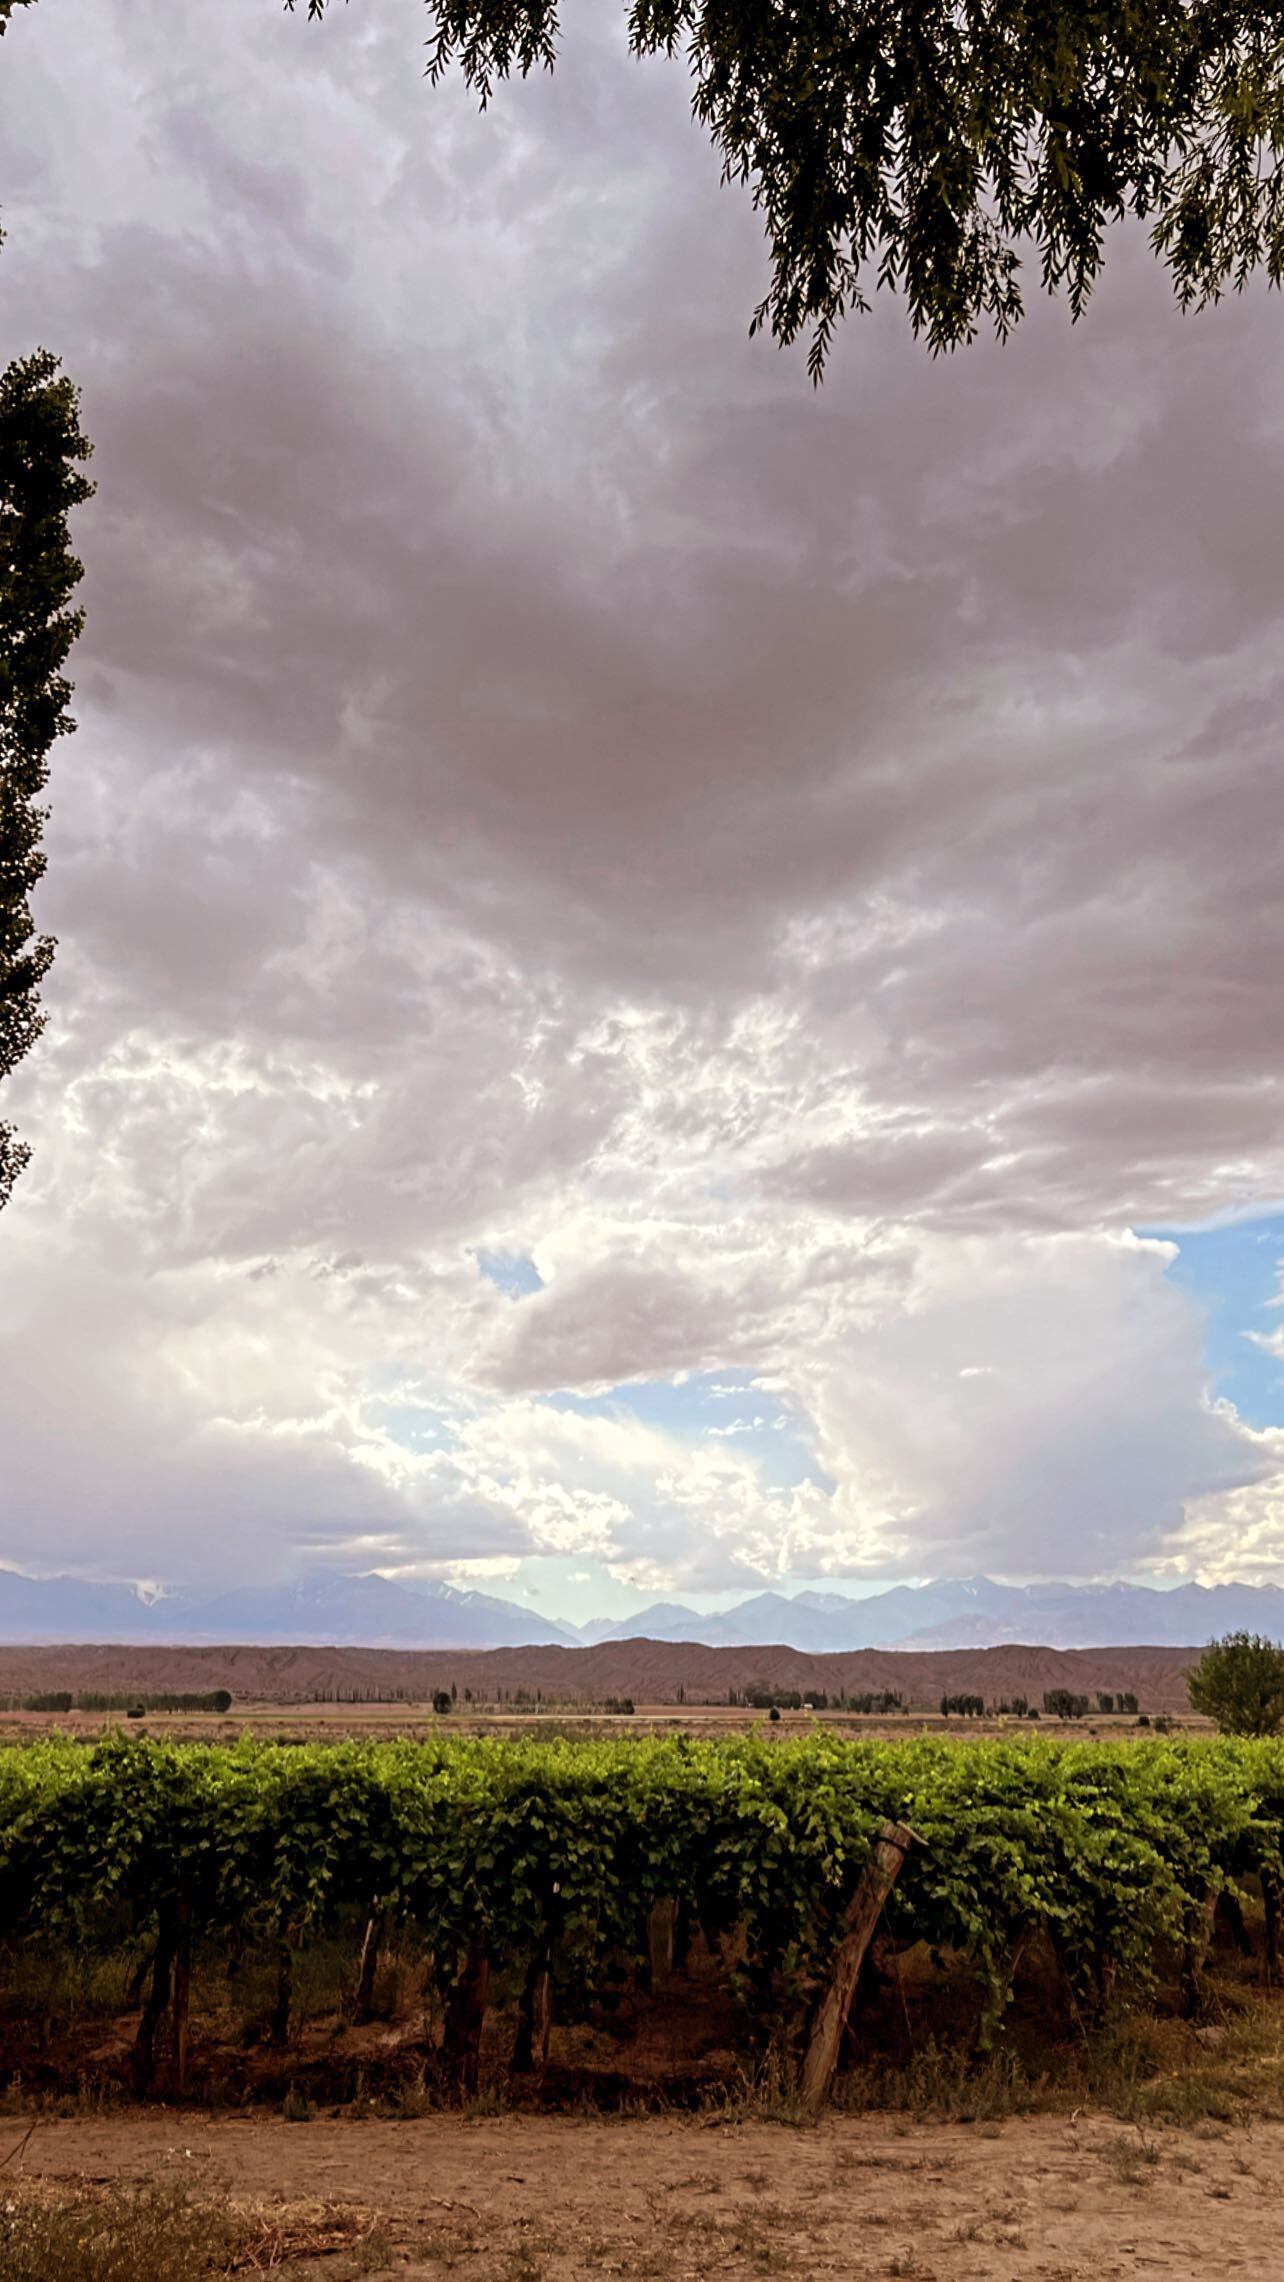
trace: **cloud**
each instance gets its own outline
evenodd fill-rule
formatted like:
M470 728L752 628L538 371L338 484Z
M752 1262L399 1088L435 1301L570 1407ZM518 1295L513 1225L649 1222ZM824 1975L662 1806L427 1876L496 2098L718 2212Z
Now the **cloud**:
M247 0L187 21L157 0L67 0L17 28L4 60L15 131L6 213L5 344L52 340L83 384L100 491L80 524L90 625L77 662L79 738L59 754L43 921L60 935L47 1039L6 1095L37 1156L0 1228L7 1557L60 1556L120 1574L285 1568L303 1546L439 1564L580 1552L634 1578L719 1587L770 1574L989 1564L1027 1571L1226 1559L1242 1514L1268 1558L1267 1449L1206 1395L1199 1317L1167 1288L1163 1255L1120 1242L1128 1226L1196 1220L1282 1194L1278 787L1281 439L1275 396L1280 311L1262 298L1183 321L1127 233L1085 324L1036 311L1015 343L932 364L888 311L850 327L819 398L797 361L743 335L764 269L756 218L716 177L676 67L636 68L586 9L572 17L555 77L506 90L481 120L458 89L422 86L419 0L333 14L313 33ZM752 1438L612 1418L567 1426L556 1399L710 1370L785 1392L815 1478L783 1486ZM541 1284L514 1305L477 1260L528 1261Z
M895 1485L896 1498L870 1526L869 1509L839 1494L834 1509L848 1521L844 1555L883 1569L917 1559L929 1570L1096 1574L1162 1561L1183 1536L1187 1505L1262 1483L1269 1470L1267 1454L1241 1427L1232 1409L1207 1396L1199 1312L1164 1277L1163 1246L1059 1235L1038 1241L989 1237L925 1250L915 1288L902 1311L818 1354L799 1388L818 1421L824 1467L841 1483L870 1477Z

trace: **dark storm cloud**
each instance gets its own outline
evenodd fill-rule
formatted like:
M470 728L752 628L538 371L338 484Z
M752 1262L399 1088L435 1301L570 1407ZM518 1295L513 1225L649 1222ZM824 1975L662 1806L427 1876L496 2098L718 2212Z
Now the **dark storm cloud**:
M528 1427L509 1414L466 1482L400 1468L360 1407L384 1365L487 1400L739 1360L793 1373L814 1407L830 1472L851 1479L845 1553L912 1506L923 1545L951 1525L947 1466L909 1493L911 1435L878 1439L840 1356L893 1323L904 1390L951 1257L1056 1314L1056 1254L1020 1278L1002 1247L1181 1216L1284 1191L1281 1067L1279 308L1260 297L1184 321L1127 237L1082 328L1037 310L1014 343L931 363L890 308L852 326L817 397L798 362L743 334L763 273L757 226L687 119L680 72L631 66L615 32L576 17L556 77L503 93L483 121L455 89L421 85L415 0L304 27L251 0L181 21L164 5L40 9L7 41L2 98L14 114L3 275L5 340L50 339L83 382L100 492L81 522L90 622L77 667L81 737L60 756L45 919L63 938L47 1046L12 1094L40 1154L3 1235L17 1264L14 1339L47 1246L70 1245L62 1291L105 1273L135 1358L168 1357L184 1422L141 1438L125 1479L189 1480L193 1516L225 1492L221 1417L239 1421L235 1482L306 1444L340 1519L463 1548L477 1479L502 1536L518 1509L564 1524L514 1453ZM1132 1425L1122 1559L1263 1462L1202 1406L1197 1322L1164 1314L1163 1389ZM1041 1537L1039 1456L1085 1436L1086 1378L1054 1373L1055 1428L1009 1410L1010 1476L986 1490L1010 1559L1020 1511ZM1073 1318L1094 1348L1163 1261L1099 1251ZM71 1397L51 1352L42 1386L80 1409L88 1448L130 1407L87 1350ZM477 1285L473 1251L540 1248L549 1288L516 1310ZM304 1344L313 1394L278 1359L307 1318L314 1265L352 1259ZM22 1476L32 1532L77 1502L28 1441ZM638 1509L631 1544L672 1542L675 1513ZM154 1276L187 1278L182 1297L157 1308ZM699 1560L742 1560L713 1534Z

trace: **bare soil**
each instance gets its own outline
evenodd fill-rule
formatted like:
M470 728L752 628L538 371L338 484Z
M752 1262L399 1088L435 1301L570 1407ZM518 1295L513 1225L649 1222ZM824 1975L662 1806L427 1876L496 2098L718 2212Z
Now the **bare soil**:
M404 2121L211 2117L199 2112L145 2110L117 2116L41 2120L19 2154L20 2121L0 2141L5 2197L72 2195L124 2182L183 2179L200 2198L223 2198L278 2221L275 2239L334 2243L330 2256L269 2261L277 2272L329 2282L355 2277L468 2277L470 2282L573 2282L609 2274L628 2282L739 2282L770 2275L866 2282L907 2275L928 2282L1100 2282L1106 2277L1284 2276L1284 2123L1143 2130L1094 2116L1038 2117L975 2125L911 2123L888 2115L833 2116L806 2130L757 2121L430 2116Z

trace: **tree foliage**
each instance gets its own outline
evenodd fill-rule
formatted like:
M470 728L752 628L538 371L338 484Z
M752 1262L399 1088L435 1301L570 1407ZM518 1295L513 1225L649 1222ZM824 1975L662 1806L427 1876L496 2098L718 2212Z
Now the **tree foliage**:
M1212 1642L1187 1680L1189 1697L1193 1710L1213 1719L1221 1732L1256 1738L1276 1735L1284 1724L1284 1649L1266 1638L1239 1631Z
M986 321L1003 338L1023 313L1023 261L1032 259L1045 290L1064 290L1077 318L1101 267L1106 227L1128 215L1142 219L1184 305L1208 303L1261 267L1276 285L1284 272L1284 5L1281 0L789 0L630 0L627 31L635 55L684 53L692 72L694 111L722 156L724 178L746 183L766 223L773 282L753 318L784 344L809 335L811 374L819 380L838 322L882 285L904 294L913 328L937 352L970 340ZM485 107L500 79L555 64L559 34L556 0L430 0L429 76L435 81L455 63ZM309 18L323 17L328 0L307 0Z
M37 992L53 956L53 940L35 932L30 898L46 866L40 839L46 813L40 804L53 742L74 727L66 709L72 688L62 671L83 619L71 602L83 568L69 547L68 515L94 488L79 469L92 449L80 429L78 393L50 353L42 350L10 364L0 377L0 1081L11 1072L44 1027ZM0 1206L29 1155L7 1124L0 1123Z

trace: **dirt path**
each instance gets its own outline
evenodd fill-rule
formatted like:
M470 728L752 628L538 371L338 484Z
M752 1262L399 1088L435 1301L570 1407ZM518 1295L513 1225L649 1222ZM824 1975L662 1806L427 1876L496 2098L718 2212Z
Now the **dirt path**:
M572 2282L608 2274L627 2282L683 2282L773 2275L864 2282L909 2275L925 2282L1099 2282L1116 2275L1179 2278L1239 2272L1261 2282L1284 2282L1284 2126L1142 2131L1100 2118L1041 2118L978 2126L908 2124L892 2117L833 2118L808 2131L766 2124L542 2118L285 2121L150 2110L133 2116L41 2121L21 2158L24 2178L58 2185L175 2176L249 2202L338 2204L383 2216L386 2250L360 2264L338 2258L290 2271L338 2282L348 2273L402 2278L464 2276L471 2282ZM0 2132L0 2156L11 2146L9 2125Z

